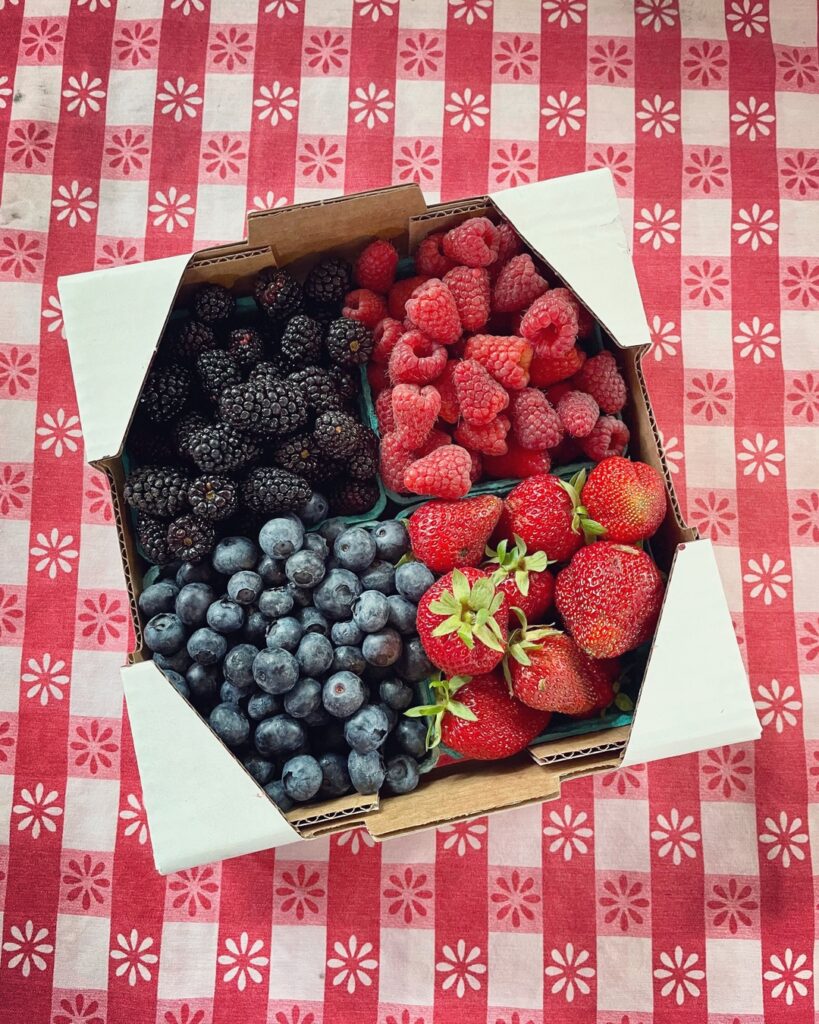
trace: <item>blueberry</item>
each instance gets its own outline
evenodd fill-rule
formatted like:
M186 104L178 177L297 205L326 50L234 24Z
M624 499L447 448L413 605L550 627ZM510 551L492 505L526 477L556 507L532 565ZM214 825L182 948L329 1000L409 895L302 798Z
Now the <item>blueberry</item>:
M220 633L227 634L234 633L241 629L244 623L244 610L241 605L227 597L223 597L212 603L207 612L206 619L208 626Z
M256 690L250 698L247 707L247 712L250 719L254 721L259 721L263 719L268 718L281 712L282 708L282 703L278 696L266 692L261 690Z
M360 582L365 589L378 591L386 595L395 594L395 567L387 561L376 559L368 568L359 574Z
M347 569L341 568L330 571L313 592L315 606L331 620L343 620L351 617L353 603L360 594L363 588L357 577Z
M321 706L321 700L322 686L315 678L305 677L299 679L295 686L284 696L283 702L284 710L294 718L305 718Z
M274 558L283 559L287 558L302 547L304 535L304 527L298 518L291 516L285 516L272 519L265 523L262 527L259 534L259 544L264 553Z
M388 520L377 525L373 531L378 557L387 561L394 565L410 548L410 540L405 523L400 520Z
M263 757L288 755L300 750L306 741L305 729L301 723L287 715L280 714L260 722L256 729L254 741L257 750Z
M344 519L340 517L335 517L325 521L319 528L318 532L331 546L337 537L347 529L347 525Z
M321 703L316 709L304 716L303 721L311 728L317 728L328 725L326 724L333 720Z
M190 628L197 628L205 624L208 609L216 598L216 593L211 585L201 582L192 582L182 587L177 596L175 605L176 613L184 624Z
M138 601L139 609L145 619L149 619L161 613L174 611L176 596L179 592L179 588L173 581L163 580L147 587L140 595Z
M306 607L312 605L313 601L313 596L312 589L308 587L302 587L290 581L287 585L287 591L291 594L295 606L302 607Z
M208 720L211 728L223 741L227 745L231 747L237 747L244 743L248 738L250 731L249 721L240 708L232 703L220 703L211 712Z
M353 605L353 619L366 634L379 632L386 626L389 615L389 606L387 597L382 593L376 590L364 590Z
M388 721L388 731L391 732L396 726L398 719L398 712L391 708L385 703L382 702L377 705L385 715Z
M345 724L345 739L351 748L363 754L375 750L383 744L389 732L389 721L387 716L377 705L365 705L352 715Z
M392 665L400 658L403 648L403 644L400 634L392 628L388 628L382 631L365 636L362 646L362 652L367 662L380 667Z
M304 633L317 633L327 637L330 628L326 618L318 609L309 606L300 609L297 617L302 627Z
M286 577L284 571L284 561L272 558L268 555L264 555L257 563L255 570L261 577L265 587L277 587L286 584Z
M325 575L325 567L324 562L319 554L313 551L302 549L289 557L285 564L285 571L289 580L300 587L311 588L317 585Z
M399 677L409 682L418 682L428 677L436 670L427 657L419 637L411 637L405 642L403 651L396 665L396 672Z
M309 800L319 791L323 780L322 770L315 758L307 754L301 754L288 760L283 766L282 773L282 780L286 793L291 799L302 802Z
M224 660L223 669L225 679L241 689L251 686L254 680L253 671L254 660L259 652L258 648L249 644L239 644L229 650Z
M242 605L251 605L256 601L263 588L263 582L260 576L255 571L247 570L242 570L229 578L227 585L227 593L229 598Z
M316 554L321 558L322 562L326 561L329 555L329 547L327 541L318 533L313 532L305 535L303 546L303 550L309 551Z
M185 673L191 662L191 658L187 651L186 647L182 647L180 650L172 655L165 655L158 653L153 654L153 660L162 671L169 670L181 673Z
M353 750L348 757L348 768L352 785L359 794L365 795L377 793L385 780L385 769L383 760L380 753L376 750L363 754Z
M403 635L409 635L415 633L416 627L417 606L406 598L397 594L387 597L389 608L389 624Z
M217 543L212 555L212 565L220 573L229 576L242 570L253 570L260 556L257 546L252 541L244 537L233 536L224 538Z
M178 672L171 670L164 670L164 674L175 690L186 698L191 698L190 690L186 681L185 677Z
M252 685L247 687L239 687L229 681L225 681L221 684L219 692L220 700L224 703L238 704L242 700L248 697L253 691Z
M371 532L358 525L347 529L336 538L333 544L333 552L338 559L342 567L355 572L361 572L371 564L376 554L376 544Z
M298 513L299 517L306 526L314 526L321 522L325 519L329 510L329 504L326 498L319 493L314 491L308 500Z
M194 662L188 669L186 673L186 680L193 698L202 702L214 700L218 693L221 680L221 673L219 668L216 664L204 665Z
M342 754L328 751L318 756L318 763L322 772L322 781L321 792L327 796L340 796L346 794L351 788L350 776L347 766L347 757Z
M217 664L225 655L227 650L227 641L224 636L207 627L203 627L195 631L187 641L187 650L193 661L206 666Z
M427 566L417 561L411 561L400 566L396 569L395 582L398 593L417 604L425 592L434 583L434 576Z
M246 609L246 617L245 622L240 634L243 641L253 644L254 646L261 647L265 645L266 634L270 621L265 615L254 606Z
M385 783L388 791L396 795L404 794L410 792L416 788L420 779L417 762L404 753L393 758L387 763Z
M413 688L401 680L397 679L386 679L379 685L379 696L387 705L397 711L406 710L413 702L415 695Z
M358 675L363 672L366 666L366 661L360 648L353 646L343 645L335 649L331 667L333 672L350 671Z
M359 709L364 702L366 694L364 685L360 677L349 671L338 671L325 681L322 692L322 702L327 711L336 717L347 717Z
M281 811L287 811L293 807L294 803L286 793L281 780L275 780L264 786L264 790L271 800L278 806Z
M285 693L295 685L299 677L299 666L294 656L284 648L274 648L260 651L256 656L253 662L252 670L255 681L259 687L269 693L276 694Z
M183 624L177 615L173 613L165 612L154 616L147 623L144 630L144 637L146 645L151 651L168 656L175 654L185 646L187 634Z
M190 583L200 583L214 584L218 582L218 575L212 567L205 561L195 563L191 562L183 562L176 574L176 581L177 585L180 589Z
M284 617L275 620L269 625L266 636L266 646L270 649L281 648L293 653L298 647L302 634L302 625L295 617Z
M257 603L260 611L266 616L273 619L289 614L294 605L293 596L285 586L263 590L259 596Z
M275 769L275 765L270 761L254 755L250 755L243 760L244 767L259 785L264 786L268 783Z
M397 724L393 734L398 746L406 753L418 759L423 758L426 754L427 721L422 718L412 718L402 717Z
M319 633L307 633L302 638L296 653L296 658L303 674L310 676L322 676L328 671L334 660L334 647L328 638Z
M359 646L364 637L364 633L352 619L350 620L333 623L330 633L331 640L337 645L344 646L344 645Z

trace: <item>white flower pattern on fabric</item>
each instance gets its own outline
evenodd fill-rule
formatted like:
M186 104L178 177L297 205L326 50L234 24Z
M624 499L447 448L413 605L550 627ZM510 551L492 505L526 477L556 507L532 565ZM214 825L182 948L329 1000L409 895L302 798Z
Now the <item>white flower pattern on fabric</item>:
M454 18L463 20L467 25L471 25L479 21L486 20L492 8L493 0L449 0L450 5L454 10Z
M699 955L693 952L686 955L681 946L676 946L672 954L660 952L660 966L654 970L654 977L663 983L660 990L660 995L667 998L672 996L677 1006L682 1006L687 996L697 998L701 992L699 984L705 977L705 971L696 966L700 959Z
M37 840L43 831L55 833L58 825L54 819L60 817L63 813L63 809L57 803L59 793L55 790L46 791L45 786L42 782L37 782L33 790L24 787L20 792L19 797L20 802L12 807L13 813L20 816L17 825L18 831L25 831L30 829L30 835L33 840Z
M574 852L582 855L588 853L589 847L587 842L593 835L593 829L587 825L588 817L586 811L580 811L574 816L571 806L567 804L562 810L552 810L549 814L551 825L544 827L543 832L549 839L549 853L561 853L563 858L567 862L571 860Z
M736 125L736 135L741 136L747 134L749 141L754 142L759 137L769 136L771 132L770 125L776 120L770 105L766 100L761 102L751 95L747 101L738 100L735 105L735 110L730 119L732 123Z
M674 134L677 129L677 124L680 120L674 100L664 100L659 94L655 94L651 99L645 98L641 100L640 107L636 114L636 118L642 122L641 129L644 133L652 133L656 139L660 139L664 134Z
M543 0L542 7L547 14L547 22L551 24L557 23L558 27L564 30L571 24L581 24L586 7L586 0Z
M355 112L354 123L364 123L368 130L374 129L376 123L387 124L390 116L389 111L393 110L394 104L389 98L389 91L386 87L380 89L371 81L366 88L359 87L355 89L355 99L350 102L350 109Z
M784 452L778 451L779 441L774 438L766 440L761 433L757 433L753 438L743 438L740 443L743 450L737 454L737 460L743 464L743 476L755 476L757 482L762 483L767 476L779 476L780 471L779 464L783 462L785 457Z
M50 698L60 702L63 698L63 692L62 688L68 684L69 676L63 671L66 667L65 661L58 659L52 660L51 653L44 653L39 661L33 657L28 659L27 664L28 670L21 675L21 681L26 685L25 696L29 699L38 700L41 706L46 706Z
M443 851L454 851L459 857L463 857L468 850L478 850L482 848L483 838L487 832L487 825L472 820L439 827L438 832L446 835L443 844Z
M294 116L294 111L298 104L294 88L290 86L284 86L277 80L270 86L262 85L259 90L259 95L252 103L259 111L257 116L259 120L269 120L271 126L277 126L280 120L285 121L291 121Z
M63 408L59 408L53 415L47 412L43 414L42 421L43 425L36 429L36 435L43 439L40 445L42 451L52 450L55 458L61 458L65 452L75 453L78 449L78 442L82 435L79 418L75 415L68 416Z
M770 996L775 999L784 996L784 1003L789 1006L793 1005L795 996L804 997L808 994L808 988L805 983L812 978L812 970L807 966L808 960L807 955L803 953L796 955L789 946L781 956L773 953L770 957L770 966L763 974L764 981L772 982Z
M758 316L753 316L749 322L741 321L738 325L738 334L734 336L734 343L740 346L739 352L740 358L752 358L754 364L759 365L763 357L772 359L775 355L776 348L780 343L780 337L774 333L774 324L770 322L763 323Z
M244 992L249 980L255 984L261 983L263 976L260 969L268 965L268 957L263 954L264 944L262 938L251 941L247 932L242 932L238 940L228 937L225 941L226 952L218 956L217 963L228 968L222 977L223 982L229 983L235 980L239 991Z
M110 949L110 958L118 963L114 972L116 977L125 977L129 986L134 987L138 980L150 981L152 977L151 968L158 963L159 958L157 954L149 951L154 943L153 938L147 935L141 938L136 928L132 928L128 936L119 932L116 937L117 948Z
M33 970L45 971L47 967L47 957L54 953L54 945L48 939L49 929L42 927L37 928L29 918L22 927L13 924L9 930L10 938L3 943L2 949L9 954L5 964L8 969L13 970L19 967L22 977L28 978Z
M773 559L769 553L763 553L759 559L749 559L747 563L747 571L743 576L743 581L751 586L750 597L753 599L761 596L764 604L769 607L772 603L774 596L783 600L787 595L787 586L791 581L791 575L783 571L787 567L784 559Z
M677 211L671 208L664 210L660 203L655 203L653 208L642 208L640 212L640 219L635 221L634 228L639 234L638 239L641 244L650 244L654 250L659 250L663 244L674 244L676 240L676 234L680 229L680 222L676 219Z
M635 11L643 27L653 29L656 33L665 27L674 26L678 16L678 11L675 0L643 0L637 4Z
M741 245L750 243L752 251L757 251L761 244L770 245L773 241L773 234L778 228L778 224L774 219L774 212L770 209L762 210L758 203L754 203L749 210L743 208L738 211L738 220L731 225L738 234L737 242Z
M551 963L544 968L545 975L552 979L551 992L556 995L562 992L567 1002L573 1002L577 994L585 996L590 994L590 979L594 977L595 971L591 964L589 951L582 949L575 950L573 943L567 943L563 951L553 947L550 953Z
M696 843L700 842L700 833L693 827L695 823L693 815L682 816L677 808L672 808L667 816L661 813L656 816L656 826L651 832L651 838L660 843L657 853L660 858L666 858L670 853L672 863L678 867L682 862L683 856L693 859L697 857Z
M369 17L374 22L378 22L381 16L388 17L393 16L398 0L355 0L357 7L357 12L363 17Z
M281 207L289 204L289 199L284 195L278 196L272 191L268 191L264 196L258 195L253 198L251 209L262 211Z
M172 115L174 120L178 123L185 117L195 118L198 112L197 108L203 104L203 97L198 95L199 85L194 82L187 83L183 77L179 76L175 81L165 80L163 84L163 90L157 94L157 99L160 104L160 113Z
M155 215L152 222L155 227L160 227L164 226L167 233L172 233L176 227L188 228L188 218L194 214L194 207L189 205L191 197L186 193L179 193L175 186L171 186L166 193L158 190L155 194L154 202L150 204L148 208L149 212Z
M125 836L136 835L139 845L144 845L148 838L147 821L144 810L140 801L134 793L127 794L126 801L128 806L123 808L119 814L120 819L127 823L123 831Z
M50 333L59 332L61 338L65 340L62 311L59 299L56 295L50 295L47 299L46 304L42 311L42 316L47 322L47 331Z
M545 126L548 131L556 130L560 137L566 136L569 130L576 131L580 129L582 120L586 113L585 108L580 106L581 100L580 96L570 96L566 90L561 90L557 96L547 95L546 104L541 110L541 115L546 119Z
M775 731L779 734L783 733L785 725L794 727L798 721L797 716L802 708L802 703L797 697L797 692L794 686L790 685L784 686L776 679L772 679L769 685L760 684L757 689L758 698L754 703L755 708L762 713L760 720L763 728L773 724Z
M660 361L666 356L673 359L677 354L677 347L680 342L680 337L676 332L676 324L672 321L665 321L658 315L654 315L650 323L650 331L653 344L651 350L656 361Z
M172 0L171 5L171 9L176 10L181 9L183 16L187 17L194 11L198 13L202 12L205 8L204 0Z
M675 474L679 472L681 464L684 458L684 453L679 446L679 440L675 435L666 439L661 431L659 434L661 447L664 453L667 465L670 473Z
M730 11L725 18L731 24L734 32L743 33L747 38L751 38L754 33L764 34L768 18L764 12L765 6L761 0L733 0Z
M470 132L473 126L482 128L485 124L485 118L489 113L489 108L486 104L484 95L480 93L473 94L471 87L466 87L462 94L456 91L451 92L449 101L445 106L446 112L452 115L449 122L452 127L460 127L466 133Z
M79 222L90 223L91 219L91 211L97 209L97 203L91 197L93 193L90 185L81 188L77 180L73 180L68 186L60 185L57 190L58 194L51 204L58 212L56 218L58 222L67 220L69 227L75 228Z
M462 999L468 990L477 991L481 988L480 976L486 974L487 968L480 958L482 950L477 945L468 949L465 940L459 938L454 947L446 944L441 947L441 958L435 965L436 971L444 975L441 984L442 991L453 991L458 999Z
M34 566L36 572L45 572L51 580L55 580L59 572L72 573L72 562L78 558L79 551L71 546L74 542L73 536L68 534L61 536L57 528L52 528L49 534L40 533L36 534L36 544L31 548L30 553L33 558L37 559Z
M100 102L106 95L105 90L101 88L102 79L98 77L92 78L87 71L82 71L79 76L69 76L67 85L62 94L67 101L66 110L70 113L76 111L80 117L84 118L89 111L93 113L99 112L101 108Z
M807 832L800 830L804 827L801 817L794 817L789 820L786 813L783 809L777 818L767 817L764 823L766 831L759 835L759 842L768 847L766 855L768 861L773 861L779 859L783 868L788 869L793 861L801 861L805 859L806 855L805 847L809 838Z
M374 948L371 942L361 942L355 934L351 934L346 944L338 940L333 943L334 956L328 959L327 965L334 973L332 980L333 986L344 986L348 994L352 995L359 984L368 988L373 982L372 973L378 969L378 960L371 955Z
M366 847L370 848L375 845L375 841L364 828L354 828L346 831L337 836L336 842L339 847L349 846L350 853L355 856Z
M264 8L265 13L274 13L279 19L283 19L287 14L297 14L299 10L299 0L270 0Z

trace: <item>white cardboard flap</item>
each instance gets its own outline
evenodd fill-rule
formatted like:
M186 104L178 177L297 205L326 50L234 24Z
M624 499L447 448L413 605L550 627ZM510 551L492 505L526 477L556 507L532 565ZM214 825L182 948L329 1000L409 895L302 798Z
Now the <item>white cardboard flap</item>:
M661 613L622 765L636 764L759 738L761 731L722 586L712 545L707 539L679 545L674 557Z
M57 280L85 444L86 460L90 462L117 455L121 447L158 340L162 332L184 272L191 258L191 254L62 277Z
M649 344L651 340L636 276L620 216L618 202L610 170L600 169L532 183L491 194L491 200L519 233L567 283L622 348Z
M301 838L243 767L212 732L209 726L173 687L154 663L147 661L122 669L122 677L157 871L162 874L294 842Z

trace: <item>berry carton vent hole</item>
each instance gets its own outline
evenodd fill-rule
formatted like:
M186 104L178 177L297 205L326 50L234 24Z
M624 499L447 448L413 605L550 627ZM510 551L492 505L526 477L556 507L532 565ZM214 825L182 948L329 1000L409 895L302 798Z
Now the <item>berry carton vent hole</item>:
M715 731L706 721L676 741L654 665L667 672L678 652L681 624L663 618L688 614L692 597L711 608L709 659L728 651L728 734L750 738L747 693L716 572L704 597L687 567L689 550L707 553L680 515L639 368L647 332L608 177L580 175L597 218L586 224L527 218L531 205L517 188L492 198L425 208L417 188L402 187L250 217L248 242L200 253L186 269L158 344L155 340L119 454L97 458L111 476L129 586L138 606L136 662L152 661L186 726L195 713L210 729L206 744L213 771L236 771L285 816L292 839L363 823L376 838L558 795L563 778L617 766L630 742L641 758L694 749ZM163 827L169 815L156 738L125 670L126 692L160 867L203 859ZM207 859L271 845L251 826L232 843L206 833ZM583 229L597 240L601 268L589 269ZM89 408L67 313L81 407Z

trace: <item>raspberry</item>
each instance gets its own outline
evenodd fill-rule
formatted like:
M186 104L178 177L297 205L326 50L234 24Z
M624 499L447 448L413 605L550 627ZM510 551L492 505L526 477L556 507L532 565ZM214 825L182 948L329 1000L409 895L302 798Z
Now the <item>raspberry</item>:
M498 237L498 252L497 261L499 265L503 265L523 250L523 243L515 230L510 223L506 221L502 221L497 227Z
M578 331L577 316L572 304L564 297L568 293L563 289L552 289L541 296L532 304L524 316L520 326L521 333L532 345L536 354L560 355L568 351L575 343Z
M455 341L461 336L462 330L457 308L453 295L441 280L432 278L416 290L406 304L407 315L414 325L421 330L430 338L444 344L449 344Z
M568 301L574 310L578 320L578 337L586 337L591 334L594 326L594 319L590 311L586 309L572 292L565 288L557 288L553 290L560 296Z
M470 338L465 348L465 358L477 360L504 388L515 390L525 387L529 380L529 368L533 353L530 344L517 336L498 336L486 334L478 334Z
M417 272L430 277L441 278L453 267L453 261L443 254L442 247L445 231L431 233L419 245L415 254L415 264Z
M389 386L389 380L386 369L383 365L371 362L367 365L367 375L371 391L373 394L377 395Z
M392 388L392 408L397 434L409 450L416 450L426 441L437 419L441 403L440 395L435 387L428 385L421 387L416 384L401 383Z
M500 312L514 312L525 309L536 299L548 290L549 285L538 273L530 255L523 254L514 257L502 268L495 283L492 298L493 310Z
M378 429L382 437L395 430L395 421L392 409L392 388L388 387L380 392L375 402L375 409L378 422Z
M593 429L599 416L599 408L596 402L591 396L579 391L570 391L557 402L557 411L561 421L567 433L574 437L580 438L588 436Z
M545 390L546 396L555 408L562 397L575 389L572 383L568 379L549 386Z
M448 271L443 279L454 298L462 327L469 331L476 331L485 326L489 317L490 307L490 286L488 272L482 268L471 268L459 266Z
M603 413L612 414L621 411L626 402L627 394L625 382L618 369L615 358L612 353L604 351L587 360L574 377L574 383L581 390L592 396L597 402Z
M384 486L391 491L404 492L404 474L414 457L397 433L387 433L382 437L380 445L380 473Z
M506 391L487 371L480 363L473 359L468 359L456 365L453 377L462 417L474 426L484 426L508 405L509 397Z
M483 472L483 459L480 453L470 450L469 453L471 461L470 478L472 484L476 483L482 478Z
M521 478L549 472L552 462L549 452L543 451L537 452L521 448L514 440L508 440L508 452L500 457L483 457L483 469L485 476L494 479Z
M390 317L402 321L405 315L405 305L415 289L427 281L430 277L424 276L415 276L397 281L390 289L388 296L388 308Z
M538 387L547 387L552 384L565 380L574 375L583 365L586 359L586 353L576 345L558 357L534 354L530 367L530 385Z
M348 319L359 321L372 330L387 314L387 308L385 300L374 292L365 288L361 288L347 293L344 299L344 306L342 310L342 316Z
M471 484L470 473L472 462L469 452L465 448L452 444L436 448L429 454L411 463L404 473L404 488L417 494L446 499L455 499L465 496L468 492Z
M366 246L359 256L355 263L354 270L355 278L361 288L368 289L383 295L387 294L394 282L396 269L399 258L399 254L393 245L385 240L378 239Z
M447 351L441 344L428 338L417 329L403 333L390 355L388 371L391 383L427 383L439 376L447 361Z
M383 365L387 364L392 351L403 332L403 328L400 322L386 315L375 327L373 332L374 344L371 360Z
M447 232L443 241L443 249L445 254L456 263L472 267L486 267L497 260L499 242L498 230L487 217L476 217L467 220Z
M453 374L459 362L451 359L445 365L440 376L434 382L441 396L441 408L438 416L446 422L454 425L460 417L460 411L457 394L453 378Z
M584 454L590 459L597 462L612 456L624 454L629 440L629 429L623 421L611 416L604 415L599 418L592 431L580 442Z
M438 448L444 445L448 445L452 443L452 437L447 433L439 429L433 429L424 443L414 452L415 458L423 457Z
M536 450L553 448L561 441L564 431L561 420L557 412L542 392L534 388L526 388L510 396L510 409L514 438L522 448Z
M499 414L488 425L477 427L463 421L459 424L454 433L455 441L473 450L492 456L504 455L508 451L507 438L511 425L509 418L503 414Z

